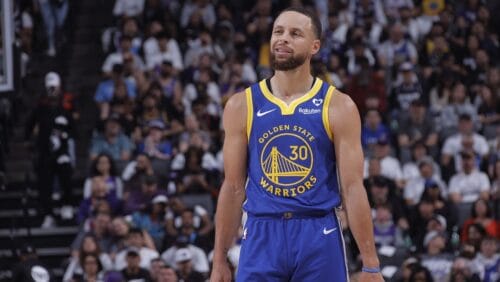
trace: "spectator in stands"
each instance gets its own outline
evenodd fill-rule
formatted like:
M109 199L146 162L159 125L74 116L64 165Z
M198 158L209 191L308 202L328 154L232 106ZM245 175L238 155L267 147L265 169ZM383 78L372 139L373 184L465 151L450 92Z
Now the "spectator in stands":
M154 281L157 282L179 282L177 274L173 268L169 265L164 265L160 270L158 279Z
M328 58L326 63L330 81L334 85L339 89L344 89L348 81L347 72L345 68L342 63L342 59L340 54L334 53L329 54L327 58ZM373 85L372 83L366 83L369 78L370 82L374 79L370 78L371 72L363 72L358 74L361 78L360 82L364 88ZM369 65L367 60L361 57L360 62L363 69ZM361 90L357 93L363 94ZM352 92L348 92L353 96ZM378 90L374 93L379 93ZM380 89L380 87L377 88Z
M162 63L168 62L172 66L174 70L174 74L178 73L184 69L183 60L180 50L176 41L165 31L161 31L155 35L156 43L156 47L153 40L147 47L145 50L147 69L150 71L154 71L160 67Z
M45 75L45 90L38 100L36 106L27 118L25 129L25 141L28 142L32 135L36 134L35 146L36 150L35 169L37 177L37 186L40 197L40 208L41 212L45 217L42 226L49 227L55 225L55 220L52 216L52 196L55 191L54 187L56 175L59 178L61 187L69 197L71 173L71 164L75 161L74 152L71 147L71 140L74 118L78 117L75 107L72 94L63 92L60 75L54 72L50 72Z
M188 209L183 201L176 195L171 195L169 199L169 203L167 209L166 216L165 214L166 222L166 229L167 233L170 237L174 239L178 237L181 228L184 224L182 214ZM214 226L211 218L207 211L203 206L199 205L195 205L190 211L191 214L190 219L194 228L196 229L198 234L202 236L208 236L213 230Z
M89 198L85 198L81 203L78 212L77 223L82 224L89 217L96 212L98 206L105 202L110 208L111 214L116 214L120 211L121 203L114 193L109 190L105 179L101 176L97 176L92 178L91 189L91 194Z
M154 171L149 156L145 154L138 154L133 161L129 162L123 171L122 178L125 182L125 193L129 193L133 191L139 191L143 182L146 177L150 177L154 176Z
M450 180L449 187L450 199L456 203L473 203L478 199L489 200L491 186L487 175L476 168L474 152L464 151L461 153L462 161L462 171L454 175Z
M384 79L380 72L375 71L373 67L370 66L368 60L365 58L359 58L360 71L351 77L347 86L347 91L360 110L361 115L365 113L369 110L377 110L384 113L387 109L386 101L385 84ZM376 105L372 105L369 103L372 99L376 101ZM338 87L335 83L334 85Z
M417 266L413 268L411 274L409 278L409 281L413 282L418 281L434 281L430 272L426 267L419 264Z
M88 234L83 237L82 243L78 251L73 251L71 255L69 264L67 267L63 277L63 282L72 281L72 277L75 277L75 275L83 275L83 266L81 263L80 258L84 257L88 254L93 254L97 255L98 259L103 271L107 271L113 269L113 264L110 256L106 253L101 251L97 242L97 240L92 234Z
M131 157L133 146L129 137L125 135L122 131L121 126L117 117L115 116L110 116L105 122L105 126L103 134L98 134L93 137L91 141L90 156L90 160L95 160L99 154L103 153L107 153L112 157L115 162L128 161Z
M143 0L136 1L124 0L118 0L117 2L116 0L113 10L113 15L117 17L138 17L142 14L144 7L145 1Z
M212 115L219 116L220 111L221 107L221 96L220 91L218 86L212 78L209 70L201 69L198 74L198 77L193 83L187 84L184 89L183 100L185 110L188 115L192 113L192 102L198 99L202 99L206 102L207 108L207 112Z
M113 66L116 64L121 64L125 66L127 63L131 63L133 71L143 71L145 68L144 63L140 57L132 52L132 38L127 35L121 35L119 42L119 47L117 51L108 55L104 62L102 66L102 71L105 76L110 76L112 71Z
M115 259L115 269L120 271L127 267L128 261L128 255L131 250L137 254L138 254L140 258L139 262L139 266L145 269L149 269L151 264L151 260L160 256L154 248L154 245L147 246L144 237L143 231L137 228L132 228L129 232L126 242L127 248L117 253Z
M490 206L488 201L481 199L476 200L472 206L469 218L463 223L461 236L463 240L467 241L468 237L466 230L468 230L468 226L475 223L481 225L485 230L488 235L494 238L500 238L500 224L493 216L492 210Z
M473 223L469 225L468 225L466 229L465 230L465 234L467 234L467 238L461 238L461 242L464 247L472 257L473 258L479 252L481 243L482 241L487 235L486 231L482 225L478 223Z
M443 197L442 192L439 187L440 186L433 184L435 185L430 185L424 190L422 195L419 201L425 201L429 203L432 203L435 213L444 216L448 223L447 226L448 226L447 231L450 232L455 225L456 227L457 219L457 213L455 205L447 198Z
M436 231L430 231L425 235L424 242L424 246L426 251L421 257L421 261L422 265L429 269L434 281L446 281L449 277L453 260L452 254L446 253L445 250L446 242L446 238L443 234Z
M162 107L162 100L164 100L164 96L162 88L160 84L155 82L151 84L146 93L139 102L138 109L136 116L136 122L138 126L146 126L149 121L156 120L160 120L166 122L168 118L168 115L165 108Z
M215 23L217 19L216 17L214 5L207 0L193 0L186 2L182 9L180 17L180 23L181 27L185 27L188 25L188 21L192 16L193 14L198 13L203 23L207 28L211 29Z
M83 226L74 240L71 245L72 252L79 249L82 244L84 236L89 233L93 235L96 239L98 244L101 251L106 253L110 251L111 243L111 238L108 227L111 221L110 213L101 212L97 212L89 221L88 226Z
M413 144L419 140L423 141L431 156L437 156L438 150L438 135L431 116L427 112L425 106L421 100L413 100L410 105L409 110L409 115L400 122L398 126L398 144L400 152L400 158L403 163L410 161L411 157L410 149Z
M411 103L416 100L424 100L423 92L419 81L414 69L414 65L408 62L403 62L399 67L399 72L397 78L395 82L389 98L390 104L392 111L392 118L407 118Z
M494 139L497 135L498 128L500 127L500 99L498 95L495 96L493 90L489 86L483 85L480 89L479 94L481 102L478 107L478 117L481 127L482 131L482 135L488 140Z
M123 81L117 83L114 88L113 96L109 102L105 102L100 104L100 120L104 121L115 115L121 125L125 134L128 135L130 134L133 128L134 122L134 107L135 107L133 98L129 97L125 83Z
M491 187L487 175L477 169L474 153L470 151L465 151L461 153L462 167L462 171L455 174L451 179L449 183L449 198L458 206L459 217L458 221L460 225L471 215L469 213L472 205L477 199L483 199L487 201L489 200Z
M141 257L138 250L133 248L129 248L126 253L126 267L120 271L126 281L150 281L150 277L148 269L144 268L140 266L141 261Z
M428 223L436 214L435 210L434 201L430 200L426 198L422 198L410 215L409 226L410 235L416 249L420 252L424 250L424 243L423 245L424 238L427 232L427 229L422 227L427 227Z
M419 164L420 176L410 179L406 184L404 191L404 198L407 206L414 206L419 202L424 191L429 188L433 188L437 186L439 189L441 194L444 196L446 195L446 186L441 179L437 177L433 170L433 164L432 159L423 159Z
M382 67L390 68L394 67L398 68L400 64L405 62L409 62L413 65L417 64L418 54L416 48L412 42L404 38L403 26L399 23L394 23L390 28L389 39L381 44L378 50L378 60Z
M81 254L80 259L82 263L83 273L81 274L75 274L70 281L74 282L97 281L103 281L104 275L103 269L99 259L98 255L93 253L89 253L85 254Z
M167 60L163 60L159 68L159 73L157 79L162 88L163 99L166 109L168 119L170 122L175 121L182 121L182 117L184 116L184 106L182 103L182 84L180 80L177 75L175 75L173 67L171 62Z
M351 18L352 20L351 24L355 25L359 25L363 24L363 16L366 14L371 13L375 15L375 19L377 23L381 24L383 27L387 23L387 19L383 9L382 3L378 1L368 0L356 0L354 1L350 1L348 6Z
M181 214L181 225L178 229L180 234L189 237L189 243L191 243L206 250L210 250L209 245L212 238L210 233L213 229L213 225L211 226L203 226L204 228L202 230L198 217L195 217L193 209L185 209Z
M141 190L133 190L127 193L126 200L124 204L124 214L133 214L134 212L144 210L151 202L156 196L161 195L165 195L166 191L158 189L158 180L154 175L144 177L144 178L141 184Z
M200 128L200 123L195 115L188 115L185 119L185 126L186 130L180 135L179 140L179 149L181 153L185 153L189 147L192 139L195 139L191 136L197 135L199 136L195 138L201 138L201 143L198 147L206 151L210 148L211 144L211 140L210 135L207 131ZM183 164L178 166L182 167L181 168L185 165ZM179 160L180 163L184 161ZM184 159L185 163L185 156Z
M162 275L161 276L161 272L162 268L166 266L165 262L159 257L151 260L151 265L149 271L149 275L151 279L151 281L156 282L159 280Z
M407 2L399 7L399 13L400 21L403 26L407 36L409 35L413 43L414 42L418 42L422 34L417 21L414 17L413 8L413 1L408 1L404 0ZM400 3L401 5L401 1L394 1Z
M17 282L34 281L35 278L39 279L39 281L49 281L54 277L47 267L38 257L36 250L33 246L29 245L23 245L17 252L17 254L19 261L12 269L12 281Z
M123 196L123 183L120 177L118 176L115 164L111 156L105 153L103 153L98 155L91 165L90 174L85 180L83 188L83 195L84 199L91 197L92 188L92 184L93 178L97 176L101 177L105 182L107 186L106 192L115 195L117 199L121 199Z
M109 231L111 239L110 248L110 253L115 254L125 249L126 247L126 240L128 236L129 231L131 227L129 222L125 218L121 216L116 216L111 222L109 227Z
M348 73L352 75L360 72L362 67L360 61L361 57L366 59L370 67L374 67L376 60L374 55L371 50L367 47L366 43L361 39L357 39L349 45L353 46L346 51L347 63L347 69ZM366 61L363 62L366 63Z
M175 251L175 261L178 273L181 279L186 281L201 282L205 281L205 278L203 274L193 269L192 259L192 255L190 249L186 248L182 248Z
M462 131L460 122L465 120L466 116L471 121L472 126L477 119L477 112L473 105L470 102L467 96L466 91L467 90L465 86L462 82L456 82L452 89L449 100L448 105L443 108L441 114L440 113L441 138L446 138L453 135L457 133L457 125L459 134ZM473 127L468 130L473 130Z
M373 212L374 212L378 206L382 206L386 205L389 206L394 220L401 229L406 230L408 229L408 220L407 220L405 208L402 204L403 202L400 196L397 195L394 183L387 179L382 176L376 176L372 178L365 181L365 186L368 190L367 193L369 202Z
M390 134L389 130L386 125L382 122L382 118L379 112L375 108L367 111L365 115L363 129L362 127L361 137L363 148L365 152L368 156L373 156L375 144L380 140L390 138Z
M55 1L43 0L38 0L39 7L41 12L45 28L45 32L47 37L47 41L48 47L46 53L48 56L52 57L56 56L58 45L61 41L62 37L62 31L68 12L69 8L69 4L67 0L59 0Z
M473 261L473 267L475 271L479 274L481 281L497 281L500 277L500 262L499 245L498 238L488 236L484 238L481 242L480 248L480 252L476 256Z
M105 110L104 107L108 107L114 96L115 92L115 88L119 85L123 86L124 83L125 87L125 92L129 98L134 99L137 95L137 91L136 86L134 82L124 77L124 73L123 64L115 63L112 67L111 77L102 81L98 84L94 98L95 102L97 103L101 113L101 119L104 115Z
M392 180L396 183L398 187L404 187L403 178L401 167L399 160L391 155L391 147L389 139L385 138L380 138L377 142L375 146L374 154L374 158L378 158L380 161L381 174ZM365 168L367 165L367 161L365 161Z
M403 247L404 245L402 230L398 227L396 222L394 222L392 213L389 205L380 205L375 209L374 228L374 237L375 243L377 247L386 246L399 247Z
M208 259L204 251L200 248L192 244L189 244L189 237L182 235L177 237L175 244L170 247L161 254L161 258L165 261L166 264L174 266L177 271L177 266L175 256L177 250L182 249L188 249L190 252L192 257L191 261L193 265L193 269L198 272L205 274L208 274L209 270L209 266Z
M470 265L471 263L469 259L462 257L457 257L454 261L452 266L450 278L450 281L464 281L477 282L481 281L478 275L477 274L472 272L472 268Z
M137 211L132 214L132 222L134 226L143 230L147 231L155 243L156 249L161 250L165 234L165 211L167 203L167 197L163 195L156 195L152 200L150 204L146 205L144 210Z
M202 29L199 34L198 38L191 43L188 50L186 51L184 59L184 63L185 67L191 67L196 68L199 63L201 59L202 55L207 54L212 58L218 63L223 61L225 59L225 55L219 45L213 41L209 31Z
M487 155L489 151L489 147L485 138L481 135L475 132L472 117L466 114L464 114L459 116L458 133L451 136L446 139L442 148L441 163L442 166L449 171L454 169L456 172L462 171L461 158L460 153L465 150L471 150L475 156L474 157L480 164ZM454 160L454 163L451 161Z
M171 143L163 138L164 136L165 124L160 120L152 120L148 122L148 135L143 139L145 140L138 145L137 152L147 154L152 159L165 160L169 160L171 156L172 152L172 147Z
M433 169L435 176L441 178L441 172L439 164L431 157L428 154L427 148L422 140L418 140L411 146L412 154L412 160L404 164L402 168L403 173L403 177L406 182L413 178L420 176L420 172L419 165L421 161L428 161L432 163Z

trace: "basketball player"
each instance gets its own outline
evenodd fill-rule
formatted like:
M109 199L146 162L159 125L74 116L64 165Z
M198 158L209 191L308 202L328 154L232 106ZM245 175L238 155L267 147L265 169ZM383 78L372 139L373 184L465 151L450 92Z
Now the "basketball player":
M363 183L362 168L363 158L360 140L360 120L358 111L353 101L330 85L311 75L310 58L320 50L321 27L317 18L306 10L291 8L282 12L274 23L271 40L271 63L275 72L273 76L233 96L226 105L223 121L225 131L224 154L225 179L219 197L216 218L216 232L212 282L231 281L231 276L226 257L240 223L243 209L249 215L244 227L240 259L236 277L237 281L348 281L345 252L341 227L334 211L341 205L342 199L347 213L348 223L360 250L363 266L359 281L383 281L374 245L371 215Z

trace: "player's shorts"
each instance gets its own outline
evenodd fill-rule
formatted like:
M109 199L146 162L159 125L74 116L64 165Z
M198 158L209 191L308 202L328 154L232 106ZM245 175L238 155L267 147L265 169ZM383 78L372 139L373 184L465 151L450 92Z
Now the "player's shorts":
M236 281L291 281L295 282L320 281L344 282L348 280L344 243L342 235L342 229L336 214L332 212L327 214L315 215L300 215L289 213L267 216L255 216L249 215L245 224Z

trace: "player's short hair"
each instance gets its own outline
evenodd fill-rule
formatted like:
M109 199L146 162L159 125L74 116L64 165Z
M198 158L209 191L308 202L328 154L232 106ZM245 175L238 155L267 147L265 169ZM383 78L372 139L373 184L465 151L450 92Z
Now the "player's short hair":
M311 22L313 26L313 31L317 39L321 39L322 35L322 25L317 14L312 10L307 8L301 7L290 7L286 9L285 9L280 12L278 16L285 12L296 12L304 15L310 18Z

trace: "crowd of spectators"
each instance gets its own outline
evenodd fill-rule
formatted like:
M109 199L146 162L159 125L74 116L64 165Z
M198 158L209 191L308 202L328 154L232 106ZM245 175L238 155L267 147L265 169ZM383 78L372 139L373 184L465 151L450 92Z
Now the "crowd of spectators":
M361 138L365 155L365 184L373 214L375 238L385 277L400 281L490 281L500 280L499 225L500 207L500 110L500 22L493 13L500 10L497 1L465 0L413 0L219 1L116 0L113 12L115 23L102 33L102 49L107 55L101 69L103 79L96 87L94 99L99 112L89 151L90 173L85 181L83 199L75 217L82 228L73 245L64 281L86 281L91 278L109 277L158 281L204 281L209 275L214 232L213 211L223 173L221 116L224 104L231 95L272 74L269 62L269 41L273 21L278 11L291 5L310 7L315 11L323 24L322 49L312 62L315 75L351 96L359 108L363 123ZM345 232L350 271L357 272L360 266L359 254L347 228ZM236 270L242 232L227 255L229 261ZM54 115L54 123L60 126L53 134L64 132L72 114L70 109L63 113L67 120ZM70 153L62 162L65 166L73 161Z

